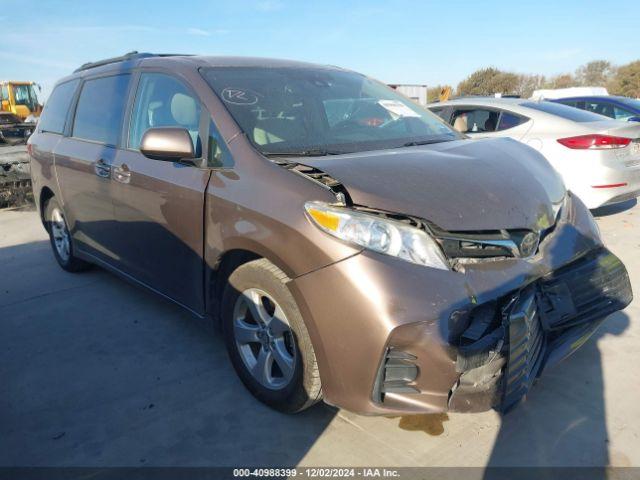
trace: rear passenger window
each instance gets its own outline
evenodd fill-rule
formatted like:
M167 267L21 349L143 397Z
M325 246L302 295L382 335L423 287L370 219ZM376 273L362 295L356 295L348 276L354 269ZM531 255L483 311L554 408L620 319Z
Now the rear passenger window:
M587 101L584 108L588 111L602 115L612 118L615 118L614 113L614 108L612 104L601 102L595 102Z
M499 112L491 110L481 109L465 109L463 110L455 110L452 119L452 124L454 129L462 133L473 133L492 132L496 131L499 116Z
M201 156L201 148L199 136L200 110L200 103L180 81L171 76L158 73L145 73L140 76L139 86L136 95L135 104L132 114L129 136L128 148L139 149L142 137L149 128L158 127L179 127L188 130L191 136L196 156Z
M127 99L127 91L130 78L129 74L99 78L86 81L83 85L76 110L72 136L82 139L94 141L113 146L117 146Z
M59 85L54 89L46 103L39 122L39 131L59 134L63 134L66 120L71 102L80 80L74 80Z
M510 113L502 111L498 124L497 131L501 131L513 128L527 121L527 119Z

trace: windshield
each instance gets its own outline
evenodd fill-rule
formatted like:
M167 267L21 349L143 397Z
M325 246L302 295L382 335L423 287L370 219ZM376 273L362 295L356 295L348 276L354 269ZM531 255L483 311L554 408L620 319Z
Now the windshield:
M35 110L38 104L36 93L33 85L15 85L14 83L13 88L14 96L15 100L15 104L27 106L31 111Z
M634 98L621 97L617 97L617 100L622 103L639 111L640 111L640 100L632 99Z
M401 147L411 145L455 140L463 137L446 125L436 116L384 85L359 74L328 68L271 68L249 67L219 67L203 70L204 76L242 129L258 150L265 154L332 154Z

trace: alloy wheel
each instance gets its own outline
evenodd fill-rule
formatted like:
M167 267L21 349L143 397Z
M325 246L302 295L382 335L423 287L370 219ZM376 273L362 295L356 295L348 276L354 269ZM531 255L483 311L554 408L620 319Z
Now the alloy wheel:
M51 213L50 226L51 224L51 232L57 253L62 261L66 262L69 260L71 253L70 235L63 214L59 208L54 208Z
M278 390L287 386L293 377L297 352L293 335L289 323L281 306L268 293L256 288L249 288L241 293L235 304L233 318L233 332L236 346L244 364L255 380L265 387L274 390Z

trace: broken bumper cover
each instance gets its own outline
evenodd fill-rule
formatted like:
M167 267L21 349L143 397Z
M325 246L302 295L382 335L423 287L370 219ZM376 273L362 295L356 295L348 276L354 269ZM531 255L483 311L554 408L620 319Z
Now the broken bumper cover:
M508 410L522 400L543 369L557 363L578 349L595 331L607 315L626 307L632 300L631 286L624 266L617 257L602 248L585 256L513 294L497 302L496 318L469 324L473 331L466 337L480 336L459 349L457 363L460 378L452 390L449 400L449 409L457 411L478 411L493 408ZM489 333L483 326L494 327ZM464 342L466 332L461 336Z
M481 411L493 408L509 408L520 400L543 369L572 353L591 335L606 316L625 307L631 300L631 288L623 264L603 246L592 218L580 201L573 201L565 221L559 223L534 260L515 259L469 265L463 273L430 269L366 251L293 280L289 285L300 307L312 338L323 384L324 397L327 402L361 414L398 414L455 411Z

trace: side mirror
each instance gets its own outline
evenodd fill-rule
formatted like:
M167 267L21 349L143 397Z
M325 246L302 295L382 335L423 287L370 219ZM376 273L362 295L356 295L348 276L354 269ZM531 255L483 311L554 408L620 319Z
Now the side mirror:
M640 116L632 116L627 119L627 121L632 122L640 122Z
M142 154L151 159L164 161L175 162L183 160L191 160L195 158L193 143L190 133L185 128L167 127L149 128L144 134L141 141L140 150Z

